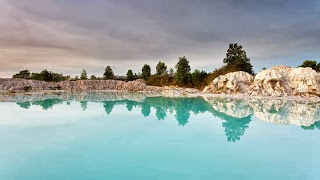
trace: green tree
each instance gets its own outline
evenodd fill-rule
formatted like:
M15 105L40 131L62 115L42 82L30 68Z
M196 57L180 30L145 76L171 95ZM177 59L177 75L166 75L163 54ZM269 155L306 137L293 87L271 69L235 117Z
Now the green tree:
M13 78L22 78L26 79L30 77L31 74L29 70L24 70L20 71L18 74L13 75Z
M317 71L320 71L320 61L317 65Z
M87 73L85 69L83 69L80 77L81 80L85 80L89 78L87 78Z
M317 71L318 71L317 62L313 60L306 60L298 67L309 67ZM318 65L320 66L319 63Z
M45 69L46 70L43 70L40 74L42 77L44 81L48 81L49 82L53 80L53 76L51 70L49 73L49 71Z
M70 79L70 76L64 76L64 75L60 73L56 73L51 71L49 71L45 69L46 70L44 70L39 73L32 73L31 76L28 77L28 79L40 80L42 81L53 82L57 82L64 81Z
M127 81L131 81L134 80L134 75L131 69L129 69L126 75L127 77Z
M197 85L201 83L203 81L207 74L206 72L202 70L201 72L197 69L195 70L194 71L191 75L192 79L192 81L193 85Z
M149 65L145 64L142 68L142 74L141 75L144 80L147 80L151 75L151 67Z
M114 79L114 74L110 66L107 66L105 70L104 75L103 74L104 79Z
M179 57L179 60L175 67L177 69L175 74L175 78L176 82L179 86L183 86L187 85L190 79L190 71L191 69L189 65L189 61L187 60L185 56L183 57Z
M95 75L91 75L90 79L92 80L96 80L97 79Z
M167 73L167 67L164 62L159 61L159 62L156 67L156 74L159 75L163 75Z
M244 71L250 74L254 74L254 73L250 60L250 58L247 58L247 56L245 50L243 50L241 45L239 45L236 43L230 43L226 54L226 58L224 58L223 62L225 63L227 67L236 66L238 71Z

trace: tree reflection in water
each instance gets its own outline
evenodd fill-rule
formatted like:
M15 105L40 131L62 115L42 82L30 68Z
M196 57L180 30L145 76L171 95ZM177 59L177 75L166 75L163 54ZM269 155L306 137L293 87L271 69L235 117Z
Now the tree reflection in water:
M84 112L87 108L88 102L89 101L80 101L81 107Z
M225 134L228 142L234 142L239 141L249 127L253 114L262 120L278 124L284 122L288 124L292 124L300 125L303 129L308 130L320 129L320 111L319 104L314 104L297 102L264 100L249 100L239 99L217 98L179 98L151 97L147 97L143 94L135 93L128 93L119 95L118 93L83 93L79 94L64 94L57 96L47 98L43 97L37 97L35 101L16 102L18 106L25 109L28 109L32 106L41 106L43 110L48 110L58 104L62 104L65 100L70 106L70 101L75 100L79 102L83 111L87 110L88 102L93 102L102 103L105 111L109 116L116 105L125 105L127 110L131 111L135 108L140 108L142 116L147 117L151 115L151 109L155 109L155 115L158 120L165 120L168 114L166 113L173 114L179 126L186 126L189 121L191 113L196 115L201 113L208 112L214 116L222 120L222 126L225 130ZM301 120L295 121L290 121L291 117L298 117L300 112L301 110L301 119L307 119L307 122ZM286 121L281 121L283 119Z
M302 126L301 125L302 129L307 130L311 130L320 129L320 121L318 121L313 124L309 126Z
M230 116L220 112L213 110L213 115L223 120L222 125L225 129L225 133L227 137L227 141L235 142L236 141L240 140L241 136L243 136L246 130L247 129L249 128L249 124L251 121L252 115L242 118L238 118Z
M43 110L47 110L52 109L55 105L60 104L61 104L65 101L64 100L58 99L46 99L44 100L39 101L25 102L18 102L17 105L19 105L21 108L28 109L32 106L30 105L41 106Z

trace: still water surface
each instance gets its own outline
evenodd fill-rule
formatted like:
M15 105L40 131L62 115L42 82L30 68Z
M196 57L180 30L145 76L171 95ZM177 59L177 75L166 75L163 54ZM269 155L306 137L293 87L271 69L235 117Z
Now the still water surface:
M97 93L87 93L36 95L0 95L0 168L0 179L8 180L63 179L201 179L319 179L320 157L320 103L277 100L234 99L222 98L167 98L139 93Z

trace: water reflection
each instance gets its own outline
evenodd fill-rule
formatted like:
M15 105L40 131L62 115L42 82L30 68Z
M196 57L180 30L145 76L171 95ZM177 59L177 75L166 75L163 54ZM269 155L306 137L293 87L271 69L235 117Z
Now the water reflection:
M127 110L131 112L133 108L140 108L141 112L144 117L150 116L151 112L151 108L155 108L155 115L158 120L163 120L167 117L167 113L173 114L175 111L175 117L178 122L178 124L183 126L187 124L191 114L191 112L195 114L202 113L210 110L210 105L202 98L175 98L153 97L148 97L140 101L125 100L111 101L102 101L106 113L109 114L111 113L113 108L117 105L126 105Z
M169 98L161 97L157 94L114 92L92 92L88 93L70 93L31 95L0 95L0 101L12 102L16 102L19 107L27 109L33 106L41 106L43 110L48 110L56 105L65 103L69 106L71 101L75 101L79 102L83 111L86 111L88 107L88 102L94 102L101 103L107 116L111 114L114 108L118 105L125 105L127 110L131 111L135 108L140 108L141 113L145 118L151 115L151 109L155 109L155 115L158 120L165 120L168 114L174 114L174 116L180 126L186 126L190 120L191 113L196 115L201 113L208 112L214 116L222 120L222 126L225 130L225 134L228 141L233 142L239 141L248 128L253 116L255 116L262 121L265 121L277 124L291 124L300 126L305 130L311 130L320 129L320 102L293 101L285 100L249 99L211 98L213 97L201 98Z

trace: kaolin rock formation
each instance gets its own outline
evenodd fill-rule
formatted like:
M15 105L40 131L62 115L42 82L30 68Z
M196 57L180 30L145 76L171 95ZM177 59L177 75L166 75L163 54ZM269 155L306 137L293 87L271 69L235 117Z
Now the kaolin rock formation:
M273 96L278 97L285 96L320 97L320 74L314 70L310 68L292 68L288 66L276 66L267 70L263 70L256 75L253 81L253 77L247 73L239 71L220 76L213 80L213 82L202 91L206 92L218 94L243 94L253 96Z
M224 94L241 94L245 93L251 84L253 80L253 76L247 73L242 71L237 71L239 72L235 72L229 73L225 75L221 75L214 79L212 83L208 86L206 86L203 90L204 93Z
M59 82L57 83L40 81L36 80L32 80L20 79L10 78L8 79L0 79L0 91L30 91L53 90L77 91L98 90L115 90L138 91L142 91L147 90L154 91L158 90L158 87L147 86L143 80L129 81L129 82L114 80L90 80L68 81Z
M109 90L131 91L135 92L140 91L149 92L153 92L161 94L165 96L182 96L186 94L196 93L200 92L198 90L189 88L169 87L163 87L149 86L145 84L144 80L139 79L134 81L124 82L126 81L112 80L89 80L69 81L65 81L57 83L46 82L42 81L10 78L6 79L0 79L0 92L25 92L32 91L53 90L72 91Z

